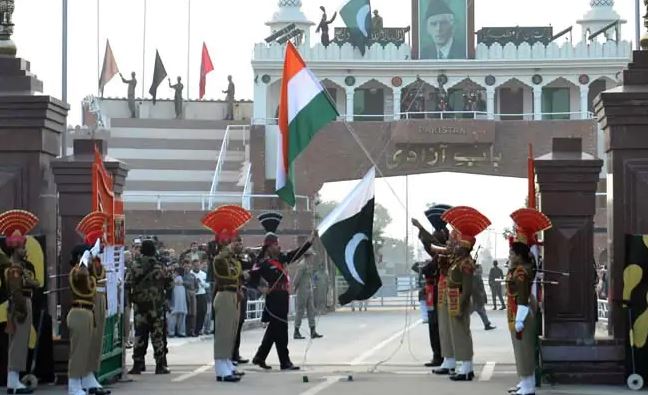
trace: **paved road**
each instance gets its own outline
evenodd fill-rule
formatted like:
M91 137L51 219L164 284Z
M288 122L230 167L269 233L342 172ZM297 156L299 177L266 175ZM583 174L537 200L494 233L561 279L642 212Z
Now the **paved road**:
M173 374L166 376L158 376L148 373L133 377L133 382L112 384L113 393L126 395L148 393L159 395L170 394L232 394L243 395L265 393L279 393L289 395L336 395L379 394L417 395L428 393L439 395L475 393L481 395L503 395L516 380L509 335L505 323L505 312L488 312L498 330L485 332L479 318L474 314L472 325L476 348L475 363L476 380L470 383L452 383L447 378L434 375L421 365L431 357L426 326L420 322L418 311L386 310L363 312L343 311L319 318L318 330L326 336L314 342L290 340L290 346L292 361L304 367L302 372L280 372L276 369L278 364L274 349L267 362L276 368L265 373L252 365L242 366L247 374L239 384L215 383L212 364L212 337L188 339L170 339L168 360ZM560 395L607 395L621 392L624 388L545 387L537 394ZM243 333L242 355L252 357L263 334L262 329L254 329ZM39 392L63 393L63 387L53 388L40 388ZM149 372L155 365L148 359ZM304 383L304 375L309 381Z

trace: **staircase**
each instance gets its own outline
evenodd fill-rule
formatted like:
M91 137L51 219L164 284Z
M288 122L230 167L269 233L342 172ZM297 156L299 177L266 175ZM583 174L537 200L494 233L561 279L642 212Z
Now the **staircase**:
M103 137L108 140L108 156L125 162L129 169L124 196L126 211L141 210L190 211L208 209L211 203L241 203L241 196L245 187L246 154L249 137L249 127L235 122L208 120L177 120L112 118L110 128ZM217 199L211 196L217 193L223 195ZM215 184L215 168L219 174Z

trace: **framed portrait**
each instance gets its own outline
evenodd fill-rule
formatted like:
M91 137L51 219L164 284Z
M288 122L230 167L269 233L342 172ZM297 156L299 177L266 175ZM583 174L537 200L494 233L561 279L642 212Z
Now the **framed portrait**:
M474 40L472 33L474 22L473 14L475 5L469 4L469 0L413 0L413 22L416 27L414 52L418 55L418 59L444 60L449 59L468 59L472 52L470 48Z

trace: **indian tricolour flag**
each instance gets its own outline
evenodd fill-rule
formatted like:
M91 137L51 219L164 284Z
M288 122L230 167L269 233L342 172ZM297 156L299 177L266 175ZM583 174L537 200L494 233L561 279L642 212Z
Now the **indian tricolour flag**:
M335 120L338 115L336 108L318 79L306 66L298 51L292 43L288 42L285 59L279 109L279 122L280 136L278 144L276 191L279 197L291 206L295 206L295 199L294 186L290 176L290 169L296 159L306 148L316 133L330 122Z

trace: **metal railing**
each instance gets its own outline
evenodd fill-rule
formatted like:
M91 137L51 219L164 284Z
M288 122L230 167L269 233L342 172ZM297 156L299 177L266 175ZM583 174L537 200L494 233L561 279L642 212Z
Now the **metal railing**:
M582 111L565 112L533 113L490 113L483 111L426 111L418 112L410 111L393 114L394 113L378 114L354 114L349 116L355 121L370 120L374 120L378 121L382 120L415 119L468 119L491 120L508 120L505 118L519 118L516 120L535 120L537 115L542 120L571 120L594 119L594 113L588 110L584 119ZM271 125L276 125L278 122L278 118L253 118L252 124ZM337 121L346 121L347 114L341 114L337 117Z
M251 208L251 199L248 197L251 191L251 172L252 166L251 162L247 161L245 166L244 179L245 181L243 191L241 198L241 206L249 211Z
M254 300L248 300L247 305L246 321L250 323L260 323L261 321L263 312L265 308L265 298L262 296L261 298ZM295 313L295 295L290 295L289 304L289 318L294 317Z
M218 191L218 187L223 169L224 164L227 159L227 154L231 133L235 130L243 132L243 141L246 146L246 133L249 129L249 125L228 125L225 132L219 153L217 160L216 166L213 177L210 191L210 195L216 195ZM209 208L213 207L213 201L209 201Z
M213 194L170 193L135 193L125 192L122 197L127 209L129 203L134 203L145 204L149 203L155 205L156 210L163 210L165 204L195 204L200 207L200 211L207 211L211 209L215 203L222 202L232 203L242 201L244 202L249 201L249 207L253 207L253 200L279 199L278 195L262 194L253 194L247 193L243 194L235 192L220 192ZM311 208L310 197L302 195L296 195L297 204L292 210L302 209L309 212Z

